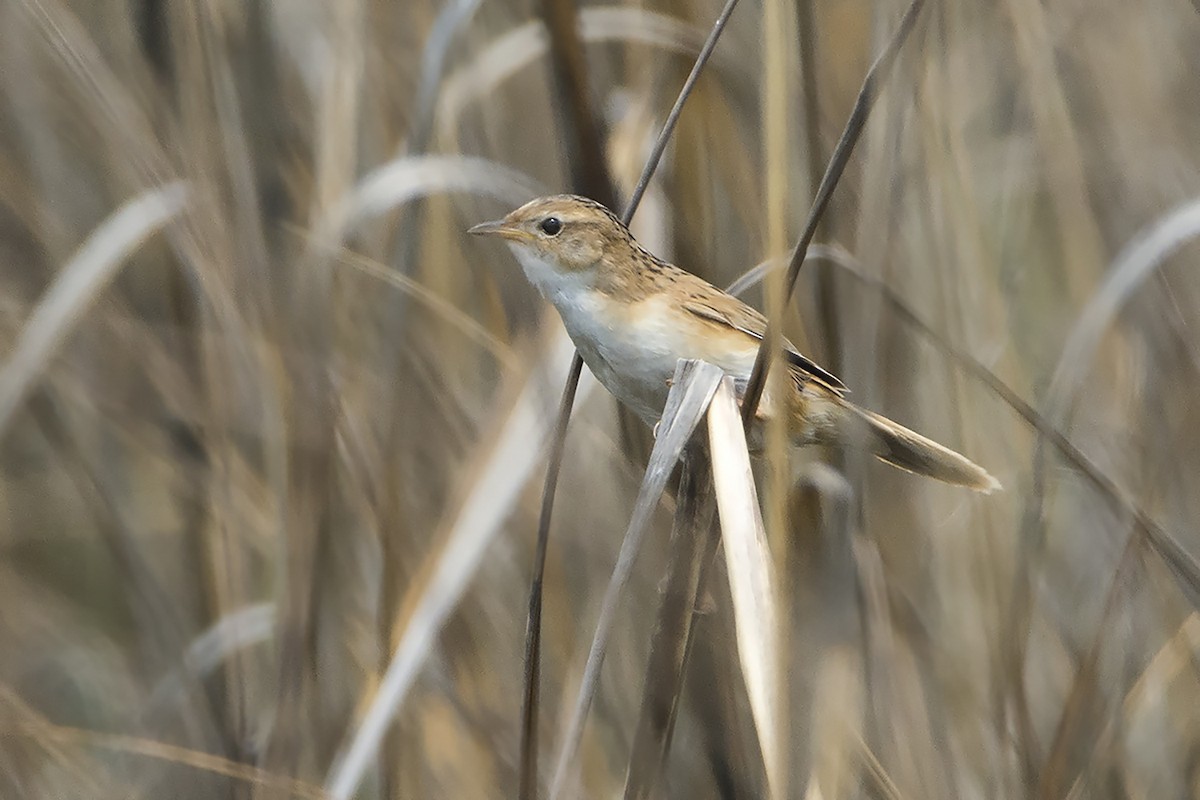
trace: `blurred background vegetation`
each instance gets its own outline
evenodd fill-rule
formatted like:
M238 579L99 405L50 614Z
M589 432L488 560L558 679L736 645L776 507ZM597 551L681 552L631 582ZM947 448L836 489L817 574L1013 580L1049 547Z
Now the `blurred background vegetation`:
M596 174L569 99L556 84L541 16L563 5L522 0L3 0L0 4L0 607L0 798L324 797L401 644L417 655L380 748L354 783L359 798L508 797L515 795L525 607L546 445L568 356L560 329L504 250L463 233L536 194L578 188ZM1007 486L986 499L850 458L833 468L799 464L785 597L788 796L811 798L1200 797L1200 624L1188 553L1200 556L1200 290L1194 237L1200 183L1200 14L1186 0L929 0L882 94L816 241L846 249L865 281L826 261L804 267L786 332L854 389L854 399L970 454ZM654 251L723 286L795 238L866 69L905 9L898 0L743 0L696 89L633 229ZM622 423L612 398L586 382L571 427L548 560L541 720L544 787L577 686L595 618L644 466L645 434ZM625 197L720 5L712 0L580 2L587 104L616 196ZM765 792L723 581L714 581L696 635L662 796L752 798ZM617 795L628 764L670 527L668 498L625 600L569 792L585 798ZM1109 482L1091 481L949 349L978 361L1058 428ZM1145 538L1148 518L1179 547L1171 564Z

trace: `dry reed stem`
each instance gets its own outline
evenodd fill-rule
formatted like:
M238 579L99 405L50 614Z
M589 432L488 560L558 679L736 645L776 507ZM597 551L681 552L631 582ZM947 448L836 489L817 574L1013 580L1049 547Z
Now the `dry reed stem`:
M686 665L694 638L698 598L705 585L719 539L713 526L715 508L712 479L706 449L694 442L682 459L676 512L669 547L669 561L645 672L639 716L627 767L624 791L625 800L645 800L654 796L662 778L678 712Z
M549 797L560 798L567 789L589 709L594 698L619 604L649 526L650 518L666 486L667 481L693 433L707 410L722 374L719 368L702 362L681 361L677 367L655 442L622 545L603 598L577 698L572 708L556 764Z
M895 32L867 72L853 109L823 175L803 230L791 258L784 287L785 297L791 297L808 248L861 133L880 90L880 86L887 78L901 47L914 25L925 0L912 0ZM771 319L768 324L768 332L764 337L742 400L742 416L745 421L752 420L765 386L767 368L771 354L770 343L775 335L770 332L779 326L780 321Z
M786 797L788 759L784 742L788 741L789 729L780 710L787 686L780 674L786 667L787 640L783 634L782 623L785 615L780 612L781 581L778 574L786 568L789 548L784 546L782 556L771 552L760 507L745 436L737 406L737 397L732 378L724 376L708 412L708 431L711 451L713 481L721 527L721 536L733 607L738 654L763 762L769 797Z
M572 358L563 390L555 429L552 435L543 490L543 500L540 511L530 585L526 622L521 725L521 752L518 782L518 798L536 798L538 779L538 718L540 690L542 609L545 565L556 484L565 450L567 428L583 365L577 351Z

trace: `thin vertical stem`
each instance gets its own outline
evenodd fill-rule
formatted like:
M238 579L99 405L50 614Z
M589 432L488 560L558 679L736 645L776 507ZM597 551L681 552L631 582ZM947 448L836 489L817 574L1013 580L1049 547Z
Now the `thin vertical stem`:
M566 430L582 369L582 359L576 354L572 362L564 389L548 462L534 558L534 567L529 596L524 667L524 687L521 736L521 760L519 772L519 798L537 798L537 720L540 692L540 656L543 585L549 526L555 494L554 490L565 450Z
M889 74L901 46L914 26L918 14L924 4L924 0L912 0L891 40L869 69L849 118L824 174L804 228L790 262L785 283L785 296L790 298L809 246L818 226L864 127L878 94L878 87ZM780 321L772 317L769 321L743 398L742 411L743 420L748 422L753 418L764 389L770 344Z

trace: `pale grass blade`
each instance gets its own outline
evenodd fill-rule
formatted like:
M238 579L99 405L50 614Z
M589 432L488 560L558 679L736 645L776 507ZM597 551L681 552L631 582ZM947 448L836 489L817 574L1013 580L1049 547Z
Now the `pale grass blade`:
M160 680L151 693L147 705L153 708L169 699L176 703L186 677L204 679L236 652L270 642L277 633L277 616L275 603L263 602L241 608L227 614L208 627L188 645L183 657L182 664Z
M482 158L462 156L413 156L398 158L375 168L361 179L334 214L335 230L343 230L367 219L375 217L416 198L436 193L460 192L502 200L513 203L520 203L545 192L543 187L527 175L497 162Z
M448 137L457 124L463 109L482 98L493 95L502 83L523 68L543 58L548 48L544 26L538 21L524 24L495 39L472 60L449 76L442 85L437 110L437 122L442 134ZM581 39L590 44L609 42L635 43L665 51L692 55L700 51L707 35L702 29L674 17L639 8L612 6L579 9L579 25ZM718 55L722 72L737 66L734 62Z
M1073 327L1054 371L1045 405L1049 419L1056 424L1063 424L1071 402L1071 390L1078 385L1084 371L1089 369L1099 348L1103 334L1116 318L1124 306L1176 251L1200 235L1200 197L1178 207L1131 240L1107 269L1105 282L1089 301Z
M1073 327L1052 376L1044 403L1045 415L1051 422L1065 428L1084 376L1092 367L1104 334L1125 306L1148 279L1155 275L1173 254L1200 235L1200 200L1195 198L1174 209L1126 245L1109 268L1105 282L1087 304ZM1140 521L1151 544L1175 577L1181 590L1195 607L1200 607L1200 561L1170 532L1145 515ZM1117 499L1130 508L1134 503L1124 491ZM1034 480L1040 483L1043 474L1040 459Z
M57 348L68 336L88 308L117 274L128 258L143 242L177 216L185 207L186 191L183 183L172 183L143 193L124 204L93 231L59 273L26 322L10 358L0 371L0 436L5 430L34 382L44 370Z
M743 427L731 378L724 377L707 414L714 485L733 606L738 653L762 755L771 796L779 797L784 762L778 738L780 719L777 714L780 652L778 642L778 609L772 563L756 491Z
M482 455L460 503L440 534L428 560L429 567L417 574L429 576L413 585L404 599L401 614L407 618L388 667L364 714L328 773L325 786L331 800L347 800L353 796L377 752L383 738L434 647L439 632L459 602L478 569L485 553L510 515L536 466L541 463L550 427L546 424L545 387L564 383L573 347L562 328L556 328L540 367L533 370L514 405L497 427L499 432Z

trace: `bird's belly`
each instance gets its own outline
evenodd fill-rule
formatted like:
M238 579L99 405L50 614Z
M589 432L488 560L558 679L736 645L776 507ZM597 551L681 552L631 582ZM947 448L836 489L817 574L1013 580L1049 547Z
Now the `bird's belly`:
M658 420L664 406L677 360L685 355L680 352L663 319L655 315L632 316L612 307L606 297L594 295L584 303L567 304L557 303L566 328L588 367L607 390L650 425Z
M661 415L679 355L659 343L639 341L625 333L598 340L575 340L586 364L605 388L649 424L656 422Z

